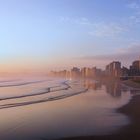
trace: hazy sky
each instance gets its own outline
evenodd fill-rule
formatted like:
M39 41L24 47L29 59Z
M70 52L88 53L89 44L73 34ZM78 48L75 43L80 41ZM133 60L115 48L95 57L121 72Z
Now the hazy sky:
M36 71L44 70L69 68L73 66L92 66L96 65L99 67L104 67L109 62L113 60L121 60L124 65L129 65L134 59L138 59L140 55L140 1L138 0L0 0L0 67L1 71L17 70L27 71L33 69Z

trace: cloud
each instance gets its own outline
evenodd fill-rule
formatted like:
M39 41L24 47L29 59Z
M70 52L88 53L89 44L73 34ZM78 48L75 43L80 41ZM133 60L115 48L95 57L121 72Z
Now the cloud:
M126 7L137 10L138 9L140 8L139 4L135 2L133 2L126 5L128 6Z
M129 4L128 3L127 7L132 10L133 10L133 12L131 16L129 18L132 22L136 24L139 23L140 23L140 4L137 2L133 2Z
M127 31L126 27L120 24L112 22L92 22L88 19L84 17L78 18L62 17L60 17L60 21L63 23L68 23L70 24L81 25L79 26L83 25L85 29L86 27L87 29L87 34L92 36L101 37L114 37L123 33Z
M104 66L112 61L121 61L124 66L130 66L133 61L139 59L140 55L140 44L136 44L132 46L130 46L130 47L117 50L115 53L102 55L91 56L87 56L80 58L83 60L91 61L95 62L99 62L98 63L99 66L104 65Z
M81 25L92 25L92 24L88 19L84 17L76 18L65 17L61 16L60 19L61 22L66 23L74 24Z
M93 28L93 30L89 32L89 36L90 35L98 37L116 37L116 36L121 34L127 31L127 29L121 25L114 23L97 23L93 25L94 30Z

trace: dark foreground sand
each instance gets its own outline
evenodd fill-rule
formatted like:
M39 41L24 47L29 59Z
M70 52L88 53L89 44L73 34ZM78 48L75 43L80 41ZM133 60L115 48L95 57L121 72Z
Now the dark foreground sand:
M124 106L118 109L117 110L117 111L126 115L130 118L131 123L129 125L122 128L115 134L102 136L89 136L81 137L83 136L78 137L68 138L63 138L59 140L140 140L140 96L134 96L127 105Z

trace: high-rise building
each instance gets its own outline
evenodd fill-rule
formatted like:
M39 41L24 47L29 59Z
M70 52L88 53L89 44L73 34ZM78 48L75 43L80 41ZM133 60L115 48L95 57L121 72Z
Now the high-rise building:
M80 77L81 73L80 74L80 69L76 67L73 67L71 70L71 76L72 78L76 78Z
M82 78L86 78L86 67L85 67L81 69L81 74Z
M130 75L133 76L139 76L140 74L140 60L135 60L137 61L134 61L130 67Z
M93 77L93 72L91 68L86 68L86 77L89 78Z
M106 75L110 76L117 77L121 75L121 63L117 61L113 61L113 62L106 66Z
M96 76L97 71L96 67L90 68L85 67L81 69L81 74L83 78L92 78Z
M128 75L129 77L129 69L123 66L121 70L121 76L127 77Z

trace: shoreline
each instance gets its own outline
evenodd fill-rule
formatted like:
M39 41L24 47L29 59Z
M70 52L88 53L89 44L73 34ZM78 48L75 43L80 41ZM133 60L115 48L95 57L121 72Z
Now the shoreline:
M55 140L140 140L140 95L134 95L127 104L124 105L119 108L115 109L116 113L120 113L127 116L129 118L130 122L130 123L126 125L121 127L120 129L115 132L111 133L113 134L103 135L99 135L83 136L65 137L54 139ZM121 82L119 83L125 86L135 90L135 89L140 90L140 84L136 83L135 82L130 80L122 81L118 79L102 79L102 82L109 82L107 81L116 82ZM42 140L47 140L47 138L43 138Z
M126 86L133 89L137 89L140 90L140 83L135 82L131 80L124 80L126 81L122 81L121 83Z
M80 136L74 137L62 138L56 139L59 140L139 140L140 138L140 95L136 95L131 98L133 99L130 99L129 103L117 109L116 108L116 112L121 113L129 117L130 120L130 124L129 124L125 126L121 126L123 127L119 129L116 133L108 135L94 136L95 135L91 136Z

